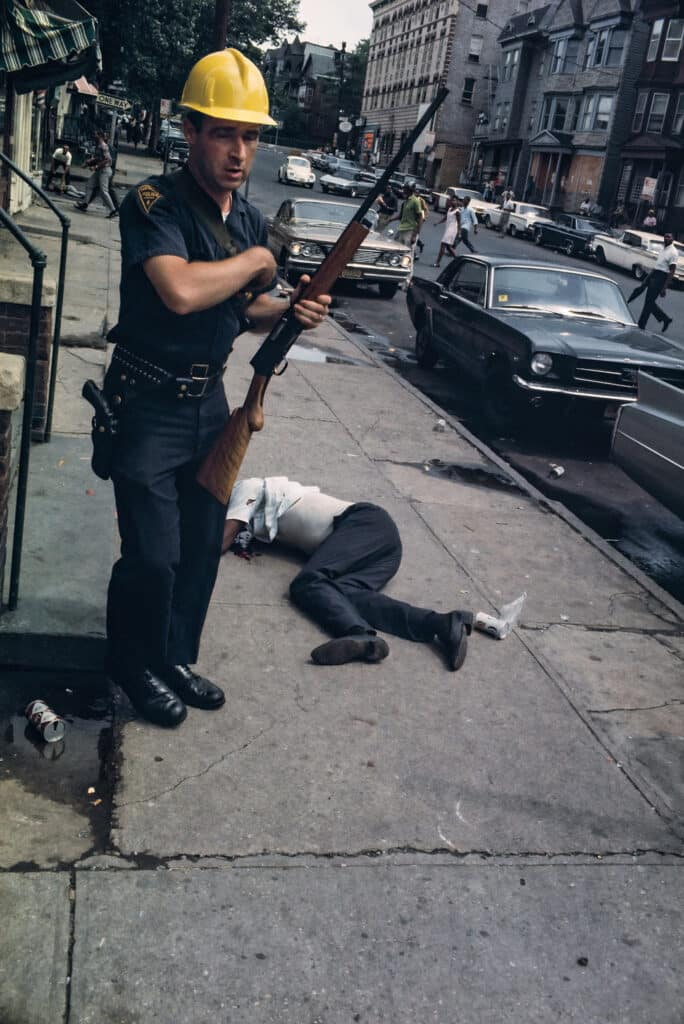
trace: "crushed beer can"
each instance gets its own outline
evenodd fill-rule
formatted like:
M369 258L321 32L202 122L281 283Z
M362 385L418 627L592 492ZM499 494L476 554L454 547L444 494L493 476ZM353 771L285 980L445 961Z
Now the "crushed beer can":
M65 734L65 723L43 700L37 699L30 702L25 709L25 716L46 743L56 743L62 740Z
M509 603L502 606L500 619L482 611L476 613L474 623L475 628L499 640L504 640L518 623L527 595L524 591L519 597Z

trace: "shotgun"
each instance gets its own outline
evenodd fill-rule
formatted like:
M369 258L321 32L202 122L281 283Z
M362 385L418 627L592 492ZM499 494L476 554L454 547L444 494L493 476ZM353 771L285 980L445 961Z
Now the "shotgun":
M226 425L200 466L196 480L221 503L227 505L242 464L252 433L261 430L264 424L263 404L266 388L271 377L283 373L287 366L285 356L303 329L291 307L273 327L251 361L254 373L244 404L232 412ZM448 94L448 90L442 86L377 183L360 206L301 294L299 300L316 299L319 295L328 293L373 226L367 214L375 201L385 190L390 178L406 155L410 153L414 144Z

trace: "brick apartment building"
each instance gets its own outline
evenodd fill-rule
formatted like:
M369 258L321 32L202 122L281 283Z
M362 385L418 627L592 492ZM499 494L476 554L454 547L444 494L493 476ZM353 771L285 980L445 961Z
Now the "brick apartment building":
M518 196L557 208L576 209L587 195L607 211L614 205L623 149L630 136L638 78L648 41L648 26L638 15L636 0L557 0L549 5L520 11L508 21L499 38L501 71L492 109L481 113L475 133L471 173L481 181L492 180L512 186Z
M465 4L455 0L370 0L373 22L361 114L366 118L366 131L375 133L375 157L379 163L386 164L415 125L441 84L449 86L450 94L435 118L430 131L423 134L418 147L404 169L425 175L433 186L452 184L460 180L468 165L477 113L490 103L496 84L499 50L498 37L503 26L519 4L519 0L492 0Z
M654 207L661 229L670 229L680 240L684 235L684 64L682 60L684 33L684 3L659 0L641 0L641 15L648 27L648 43L639 75L628 142L623 146L616 193L617 200L624 203L631 216L638 222L648 204ZM653 199L644 197L645 184L649 193L653 190Z

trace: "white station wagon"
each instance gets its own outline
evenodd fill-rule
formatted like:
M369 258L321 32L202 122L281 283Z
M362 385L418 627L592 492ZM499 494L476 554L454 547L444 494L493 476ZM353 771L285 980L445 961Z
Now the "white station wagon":
M654 234L630 229L619 232L615 235L601 234L594 235L589 247L599 265L611 264L629 272L638 280L643 280L654 267L657 258L663 247L663 237ZM677 268L674 278L680 282L684 281L684 246L680 243L674 242L678 253Z
M284 184L296 184L313 189L316 179L315 175L312 170L309 160L301 156L288 156L285 161L280 167L278 171L278 181Z

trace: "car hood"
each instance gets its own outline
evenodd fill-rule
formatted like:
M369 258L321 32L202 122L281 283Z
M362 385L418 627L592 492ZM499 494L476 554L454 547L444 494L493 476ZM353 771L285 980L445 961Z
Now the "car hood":
M502 320L527 336L534 351L543 351L571 356L581 359L591 359L626 362L633 362L640 365L673 365L684 369L684 345L661 335L639 329L636 325L628 326L579 318L575 319L541 315L526 315L509 313L500 315Z
M312 172L307 169L295 166L285 165L285 172L289 175L297 177L304 177L308 178Z
M336 242L346 225L322 224L318 222L299 221L294 225L288 225L287 230L292 239L329 244ZM408 250L408 247L401 244L396 241L388 239L378 232L371 230L362 244L367 247L391 251ZM350 207L350 211L356 208Z

